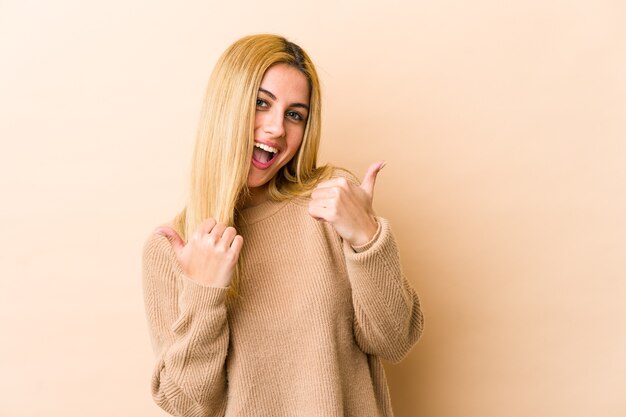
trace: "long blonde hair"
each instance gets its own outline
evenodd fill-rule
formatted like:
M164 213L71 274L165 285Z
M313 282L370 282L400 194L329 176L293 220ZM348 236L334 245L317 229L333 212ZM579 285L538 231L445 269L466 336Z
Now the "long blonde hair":
M330 178L333 169L332 165L317 166L317 157L320 140L321 122L321 108L320 85L316 70L309 56L297 45L278 35L263 34L244 37L232 44L220 57L210 77L204 99L191 166L191 179L187 205L174 219L174 227L185 242L204 219L211 217L230 226L237 227L237 207L242 197L248 195L247 179L254 145L254 125L257 95L263 75L270 66L279 63L289 64L301 71L308 80L310 88L309 114L302 143L291 161L284 166L269 183L268 195L270 199L278 201L297 196L309 196L316 184L321 180ZM231 286L231 294L236 294L241 272L242 256L240 256Z

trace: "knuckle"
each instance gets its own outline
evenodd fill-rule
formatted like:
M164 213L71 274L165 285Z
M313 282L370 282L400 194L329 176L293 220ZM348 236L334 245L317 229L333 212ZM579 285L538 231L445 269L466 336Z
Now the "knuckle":
M211 217L206 219L203 222L203 226L207 226L212 225L215 223L215 219Z
M205 242L207 246L215 246L217 239L214 235L210 234L206 234L206 238L202 241Z

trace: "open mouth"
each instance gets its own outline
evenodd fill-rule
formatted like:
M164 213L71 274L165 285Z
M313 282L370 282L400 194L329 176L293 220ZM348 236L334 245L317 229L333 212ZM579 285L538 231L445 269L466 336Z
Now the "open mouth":
M252 160L253 164L259 168L264 169L271 166L279 152L276 148L263 144L255 142L255 146L253 151Z

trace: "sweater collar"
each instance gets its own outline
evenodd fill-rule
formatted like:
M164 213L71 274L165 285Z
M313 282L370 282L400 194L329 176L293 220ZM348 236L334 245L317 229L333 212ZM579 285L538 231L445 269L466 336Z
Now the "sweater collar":
M246 208L238 211L241 225L249 225L260 221L273 215L290 201L289 199L280 201L267 200L260 204Z

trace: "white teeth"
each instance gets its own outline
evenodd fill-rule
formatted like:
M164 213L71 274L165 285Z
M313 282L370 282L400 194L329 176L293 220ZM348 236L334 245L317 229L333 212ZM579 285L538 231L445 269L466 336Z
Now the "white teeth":
M275 148L261 143L255 142L255 146L260 148L264 150L269 152L276 153L278 152L278 149Z

